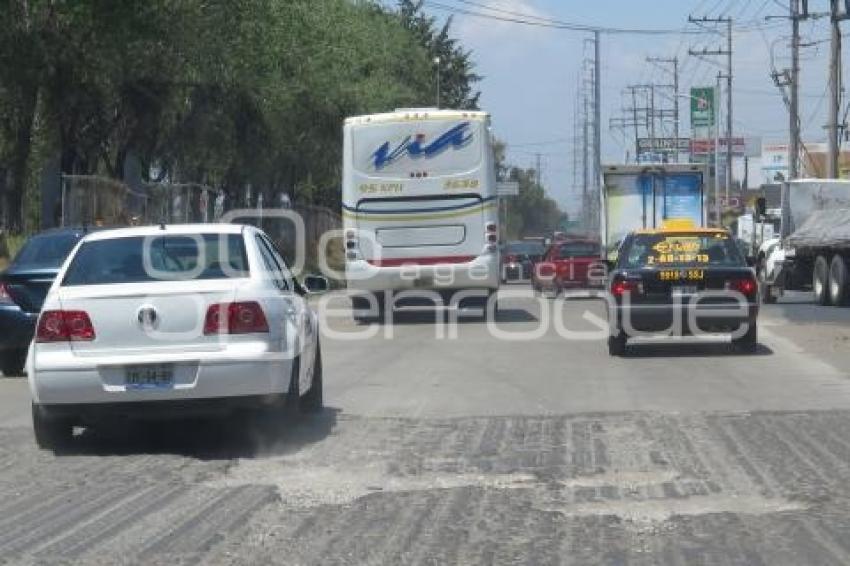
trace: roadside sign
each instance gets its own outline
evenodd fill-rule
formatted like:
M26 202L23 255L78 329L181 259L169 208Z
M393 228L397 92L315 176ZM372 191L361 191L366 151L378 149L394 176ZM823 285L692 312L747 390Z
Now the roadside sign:
M663 153L688 152L690 148L690 138L655 137L657 138L638 138L637 145L639 152L656 152Z
M691 142L691 153L696 155L714 154L715 142L714 138L703 138L701 139L693 139ZM747 146L745 138L741 137L731 137L732 145L732 153L736 156L743 156L747 154ZM727 145L727 138L719 138L719 144L720 152L725 154Z
M519 183L515 181L502 181L497 183L496 191L498 196L517 196L519 193Z
M695 87L690 90L691 105L690 103L691 117L691 124L692 128L699 127L710 127L714 125L715 111L714 105L715 91L714 87Z

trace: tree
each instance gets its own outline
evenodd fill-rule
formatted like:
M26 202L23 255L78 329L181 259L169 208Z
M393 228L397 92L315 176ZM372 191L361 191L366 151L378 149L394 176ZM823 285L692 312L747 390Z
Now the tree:
M474 86L482 78L474 72L474 65L471 52L461 48L457 40L449 36L453 18L449 17L441 27L437 27L436 19L425 14L422 9L424 0L399 0L398 14L405 29L409 30L426 50L430 60L435 66L434 72L439 74L441 107L460 109L478 109L479 91L474 90Z

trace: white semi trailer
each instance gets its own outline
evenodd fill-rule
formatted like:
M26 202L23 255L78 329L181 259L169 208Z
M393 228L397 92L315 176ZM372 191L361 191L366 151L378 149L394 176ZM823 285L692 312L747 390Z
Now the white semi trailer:
M812 290L816 303L823 305L844 305L850 301L850 211L850 180L801 179L784 183L782 189L782 207L781 238L762 243L757 259L763 302L773 302L787 290Z

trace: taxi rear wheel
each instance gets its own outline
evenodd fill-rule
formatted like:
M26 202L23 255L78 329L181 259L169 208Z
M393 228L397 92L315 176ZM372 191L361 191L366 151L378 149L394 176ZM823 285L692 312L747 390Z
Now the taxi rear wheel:
M627 336L625 332L620 329L616 334L608 337L608 351L610 356L621 356L625 354L627 342Z
M743 335L737 338L733 338L732 342L733 346L737 351L751 353L755 352L757 347L757 323L751 323Z

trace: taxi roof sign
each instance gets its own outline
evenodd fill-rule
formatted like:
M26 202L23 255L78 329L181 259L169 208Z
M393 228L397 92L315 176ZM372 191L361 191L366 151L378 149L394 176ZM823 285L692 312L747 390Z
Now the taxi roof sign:
M728 229L717 227L705 227L697 226L693 220L688 218L671 218L663 221L660 227L656 228L649 228L639 229L634 232L641 234L685 233L702 234L728 234Z
M660 230L663 231L683 231L692 230L697 227L693 220L688 218L671 218L663 221Z

